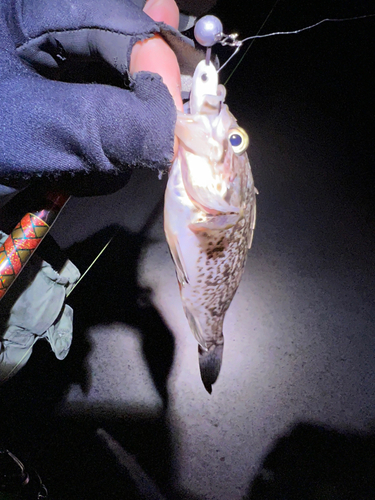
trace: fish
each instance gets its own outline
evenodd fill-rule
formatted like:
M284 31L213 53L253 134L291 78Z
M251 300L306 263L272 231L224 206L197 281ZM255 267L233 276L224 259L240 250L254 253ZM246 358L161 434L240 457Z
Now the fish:
M252 243L256 219L256 190L247 153L249 139L245 130L241 128L225 103L226 89L218 80L218 73L213 63L202 60L195 69L187 112L178 112L175 130L179 143L177 155L169 171L164 201L164 232L175 267L183 308L190 328L198 343L198 354L201 379L208 393L212 394L212 385L216 382L221 368L224 344L223 327L224 318L240 283L244 271L248 251Z

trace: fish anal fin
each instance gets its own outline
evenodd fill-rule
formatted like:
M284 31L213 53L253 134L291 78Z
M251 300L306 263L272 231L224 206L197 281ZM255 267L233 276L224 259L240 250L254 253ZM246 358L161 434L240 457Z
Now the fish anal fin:
M194 336L202 349L203 350L207 350L207 347L206 342L204 338L202 329L198 319L196 318L194 314L185 303L184 306L184 311L189 324L191 330Z

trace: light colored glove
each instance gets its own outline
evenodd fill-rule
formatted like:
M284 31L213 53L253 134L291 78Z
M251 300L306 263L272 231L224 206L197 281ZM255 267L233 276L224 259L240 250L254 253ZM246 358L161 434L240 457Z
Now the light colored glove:
M65 302L66 295L79 278L81 274L71 261L67 260L59 274L46 262L34 255L8 293L0 303L0 381L6 380L26 364L31 355L33 346L38 339L45 338L50 342L53 351L58 359L63 360L68 353L72 340L72 332L73 310ZM7 236L2 234L2 242Z

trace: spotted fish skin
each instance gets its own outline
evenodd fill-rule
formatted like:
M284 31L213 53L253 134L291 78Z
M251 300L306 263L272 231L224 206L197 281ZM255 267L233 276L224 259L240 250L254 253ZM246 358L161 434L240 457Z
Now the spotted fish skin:
M224 346L223 327L224 318L239 285L245 266L248 249L251 245L256 216L255 189L249 161L245 151L248 144L238 145L238 136L246 142L247 134L240 127L224 102L225 92L224 86L218 85L216 69L204 61L198 64L194 77L190 105L190 114L178 114L176 132L180 142L178 154L171 168L165 195L164 226L166 237L176 269L184 311L192 331L198 342L199 363L203 384L210 394L220 371ZM232 147L231 138L236 145Z

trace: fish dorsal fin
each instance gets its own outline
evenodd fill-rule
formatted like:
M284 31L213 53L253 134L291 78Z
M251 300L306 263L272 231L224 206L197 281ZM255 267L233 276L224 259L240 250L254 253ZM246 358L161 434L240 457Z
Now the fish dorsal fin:
M248 249L250 249L252 245L253 237L254 232L256 223L256 194L258 194L258 192L256 188L254 190L252 203L251 204L251 209L250 220L249 225L250 223L250 228L248 240Z

